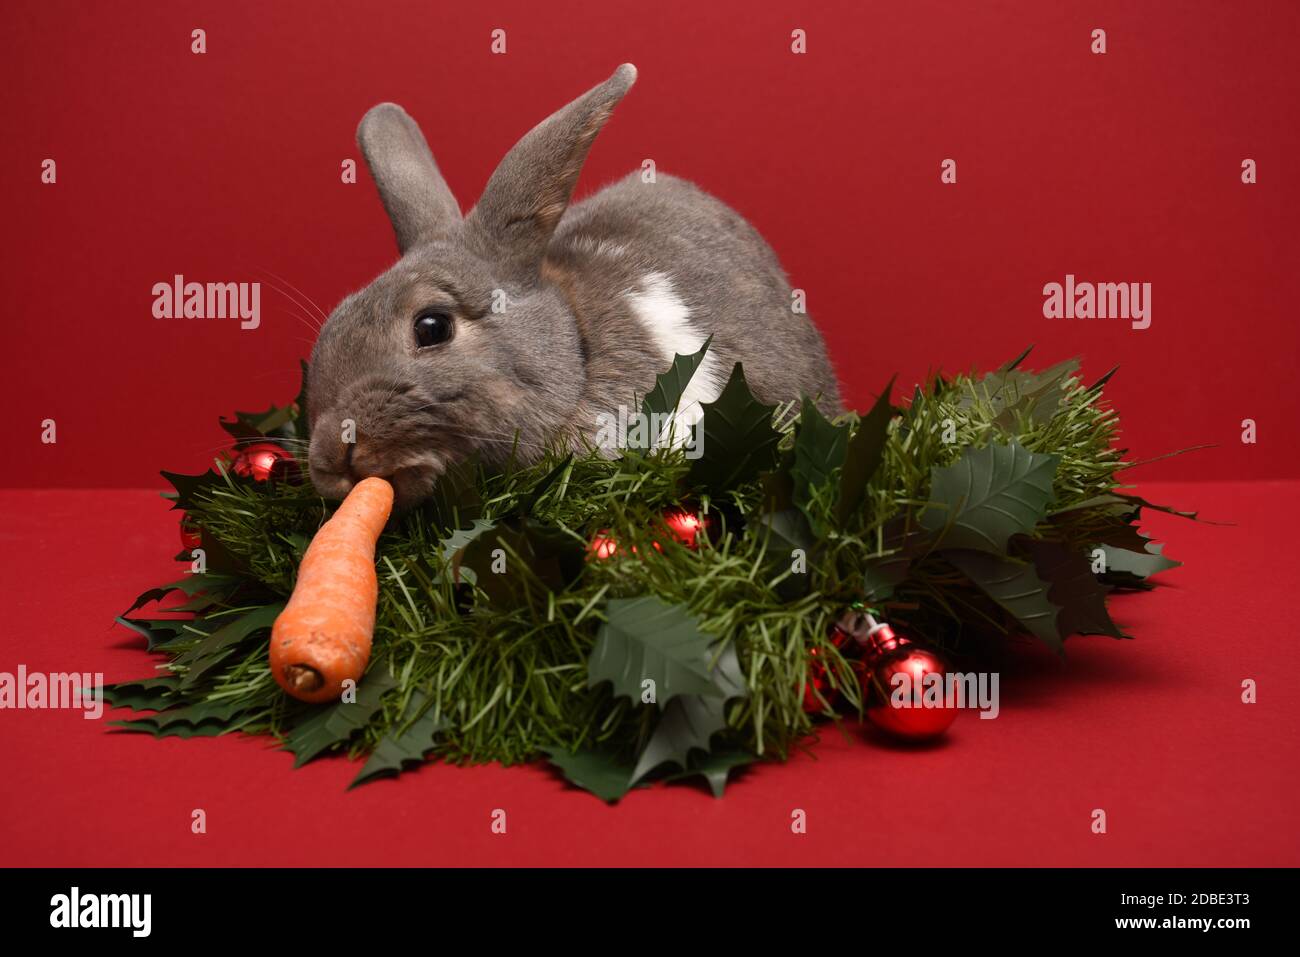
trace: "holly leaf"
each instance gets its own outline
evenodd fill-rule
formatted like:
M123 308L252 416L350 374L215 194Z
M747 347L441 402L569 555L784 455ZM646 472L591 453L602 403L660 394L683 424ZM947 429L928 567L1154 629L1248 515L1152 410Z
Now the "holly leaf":
M600 628L588 665L588 689L606 680L612 683L614 694L624 696L636 703L641 703L643 681L652 681L656 701L662 709L675 697L682 694L717 695L708 648L715 638L701 631L696 618L681 604L668 604L654 595L627 599L613 599L606 604L606 621Z
M238 582L229 592L222 591L218 592L206 590L200 591L186 601L162 610L169 612L192 612L198 615L228 607L237 588Z
M841 524L861 506L869 482L881 463L891 421L895 413L890 398L895 379L891 379L867 414L861 418L849 442L841 474L840 491L836 515Z
M184 707L166 710L150 717L126 721L115 721L109 723L126 731L148 733L157 738L173 736L188 738L196 735L215 736L237 729L249 713L264 710L270 701L242 698L214 701L203 701Z
M583 567L585 551L580 541L562 530L527 518L511 520L486 530L474 537L460 553L460 566L473 572L475 585L485 594L490 605L503 608L514 607L527 600L537 587L554 592L561 591L577 578Z
M749 690L734 645L727 643L716 656L716 660L711 662L714 689L722 700L748 696ZM710 652L713 657L716 644Z
M906 520L900 518L889 521L882 531L882 550L865 563L863 586L863 599L868 602L882 602L893 596L894 589L907 578L913 562L928 546L928 537L915 529L909 528Z
M237 726L230 726L217 722L210 722L199 724L180 723L172 726L164 731L158 729L151 719L122 720L108 723L116 729L125 732L150 734L156 738L175 737L186 739L196 737L219 736L233 730L237 730Z
M687 477L692 486L720 494L772 467L781 435L773 426L772 421L777 405L764 405L753 396L745 379L742 364L737 362L728 383L715 402L702 404L703 410L700 457L692 461Z
M700 776L705 778L715 798L723 797L726 783L732 770L752 763L757 760L755 756L743 750L720 749L707 753L696 753L691 757L688 769L671 775L665 780L674 781Z
M1152 543L1143 536L1138 536L1143 540L1140 551L1112 546L1108 543L1101 545L1105 554L1106 575L1130 575L1143 580L1162 571L1181 566L1182 563L1163 556L1164 543Z
M226 485L226 478L214 469L210 468L205 472L193 475L174 473L163 470L159 473L175 488L175 493L163 493L163 497L173 500L172 510L193 508L207 490Z
M546 747L541 749L548 757L551 764L560 769L569 782L612 804L622 798L632 788L632 764L607 751L590 749L575 752L557 747Z
M1109 546L1115 549L1141 552L1145 550L1148 539L1135 524L1124 522L1116 522L1102 528L1094 534L1095 544Z
M778 455L779 460L774 470L763 472L760 477L761 497L760 510L765 513L782 511L794 508L794 483L790 473L790 466L793 458L792 453L787 452Z
M1040 578L1034 565L1009 558L976 551L945 551L944 557L999 605L1012 615L1022 627L1059 653L1063 652L1063 635L1057 626L1061 608L1050 599L1050 584Z
M192 598L201 594L205 594L214 598L214 602L226 598L239 587L241 580L233 576L212 574L189 575L160 587L148 590L137 597L130 607L124 611L120 617L124 617L152 602L160 601L177 590ZM180 608L172 608L167 611L183 610Z
M300 386L295 399L289 404L282 406L271 405L266 411L252 412L235 411L233 421L221 417L219 425L240 444L256 441L266 438L307 437L309 432L304 411L307 405L308 364L300 359Z
M813 403L805 395L793 447L794 459L791 473L794 483L794 501L813 523L818 524L809 511L817 489L830 483L837 471L843 467L847 453L849 434L849 425L835 425L825 418Z
M451 722L434 708L429 707L421 713L428 703L428 696L421 692L415 691L406 709L406 716L419 715L402 730L388 735L377 744L363 768L349 785L349 790L384 775L398 775L410 768L424 763L428 754L435 748L437 735L451 726Z
M366 725L380 709L382 695L397 685L397 681L383 668L366 673L356 690L356 700L351 703L344 701L314 708L287 735L284 748L295 755L294 767L299 767L332 748L349 740L354 733Z
M1018 394L1015 401L1017 406L1028 410L1031 421L1044 425L1053 418L1067 389L1068 385L1080 368L1078 359L1071 359L1060 363L1036 375L1028 376L1016 384Z
M929 503L919 517L920 526L941 537L941 547L1005 553L1008 540L1013 534L1029 533L1042 520L1053 497L1053 479L1060 456L1031 453L1013 440L1009 445L991 444L982 448L966 448L957 462L950 466L933 468Z
M653 734L639 758L632 775L634 781L638 781L662 764L673 763L685 768L693 748L708 752L712 735L726 728L724 701L699 695L685 695L676 698L669 704L660 717Z
M296 418L296 411L292 405L280 406L273 405L265 412L246 412L236 411L234 420L228 420L223 417L219 419L219 425L236 440L237 444L253 442L270 437L281 437Z
M491 531L497 524L493 521L482 519L475 519L469 528L455 529L439 542L439 549L446 563L443 570L444 575L454 579L458 574L467 581L473 583L475 576L473 570L461 568L462 550L484 533Z
M193 687L232 652L260 631L269 630L284 607L283 601L260 607L235 619L227 621L203 638L193 647L177 656L174 662L189 668L179 683L181 691Z
M641 409L648 421L652 421L655 414L664 415L677 411L682 397L685 393L691 380L704 360L712 340L711 334L698 351L690 355L676 354L669 369L657 376L655 386L643 400Z
M1025 541L1025 547L1032 559L1039 578L1049 583L1048 598L1062 609L1056 623L1062 637L1078 634L1102 634L1117 638L1129 638L1111 619L1106 603L1107 588L1098 581L1085 554L1073 550L1059 543L1042 540Z
M249 711L264 709L270 702L269 699L241 697L237 699L227 699L203 701L181 708L168 710L146 719L156 725L160 732L179 724L187 724L195 726L209 722L216 722L224 726L230 722L232 718Z
M673 763L683 768L688 767L692 752L697 750L707 752L711 749L711 737L726 728L725 707L730 698L747 696L748 692L734 646L728 643L723 649L713 670L714 695L689 694L676 697L665 707L652 735L642 752L633 771L632 781L638 781L665 763Z
M806 572L800 573L793 570L793 554L796 549L802 550L806 556L814 549L815 539L807 518L802 511L793 508L761 515L753 522L757 533L767 535L765 562L765 572L774 577L787 575L775 584L774 588L783 601L793 601L807 594L811 587L810 575Z
M147 643L147 650L152 651L164 648L170 643L185 635L185 626L191 623L186 619L129 619L118 615L114 621L144 637Z
M1028 414L1033 422L1041 424L1051 420L1057 410L1068 383L1079 369L1078 359L1067 360L1038 373L1020 370L1017 367L1027 352L1018 359L986 375L977 386L984 400L990 403L994 411L994 421L1004 429L1014 429L1019 415ZM968 394L962 398L961 406L968 407L976 401L976 396Z
M450 556L461 550L485 532L489 531L495 527L495 522L484 519L477 519L467 528L454 530L447 536L440 541L439 547L443 555Z
M179 684L177 677L168 675L155 678L122 682L104 686L103 691L104 700L111 708L125 708L135 711L162 711L179 703L174 696Z

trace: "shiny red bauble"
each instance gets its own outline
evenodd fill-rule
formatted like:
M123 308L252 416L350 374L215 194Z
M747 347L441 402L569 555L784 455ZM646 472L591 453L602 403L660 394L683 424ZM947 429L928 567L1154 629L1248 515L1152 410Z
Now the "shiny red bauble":
M957 715L955 704L948 696L947 665L937 653L921 647L898 635L886 624L876 624L863 643L864 655L859 672L868 719L879 728L897 737L915 741L932 739L941 735L950 727Z
M808 713L822 713L828 704L832 704L839 695L831 683L827 665L822 661L817 648L809 649L810 659L807 668L807 674L802 703L803 710ZM845 631L836 626L832 626L828 638L837 649L844 649L851 636Z
M701 516L691 511L680 509L670 509L664 513L663 519L665 524L674 538L682 544L689 548L697 548L699 537L706 533L709 522L708 517Z
M272 480L282 481L295 479L299 473L297 462L289 452L279 445L268 442L260 442L236 447L228 454L227 467L230 472L240 477L250 478L258 482Z
M690 549L696 549L711 523L709 518L687 510L678 508L670 508L663 513L663 521L672 539ZM619 551L620 546L608 529L602 529L595 534L588 546L589 557L598 560L608 559ZM656 551L663 552L663 547L659 541L652 541L651 546ZM630 550L634 555L637 549L633 545Z
M201 546L201 536L198 526L183 512L179 524L180 538L183 550L190 551Z
M589 556L600 561L611 557L618 551L617 541L609 534L608 530L602 530L593 537L588 547Z

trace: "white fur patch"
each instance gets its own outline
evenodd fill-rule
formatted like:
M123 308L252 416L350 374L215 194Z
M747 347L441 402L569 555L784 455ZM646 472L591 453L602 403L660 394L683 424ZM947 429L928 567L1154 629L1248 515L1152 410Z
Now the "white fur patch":
M611 258L619 258L627 254L627 246L604 239L599 240L587 235L579 235L570 240L570 247L574 250L596 256L603 256Z
M660 272L653 272L643 277L641 290L627 293L634 314L653 339L665 370L671 365L676 355L691 355L699 351L707 337L692 327L688 320L691 312L676 293L668 276ZM702 418L703 412L700 402L714 402L725 384L720 362L711 350L695 372L681 399L670 430L672 444L680 446L689 440L690 428Z

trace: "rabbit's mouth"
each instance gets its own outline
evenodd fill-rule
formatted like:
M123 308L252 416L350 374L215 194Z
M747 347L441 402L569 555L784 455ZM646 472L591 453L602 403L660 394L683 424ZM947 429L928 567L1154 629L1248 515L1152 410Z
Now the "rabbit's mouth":
M386 479L394 487L394 507L400 510L419 504L432 492L435 482L445 472L448 462L441 453L429 450L389 458L366 444L357 452L351 446L332 458L326 454L312 455L309 460L311 482L324 498L341 499L362 479L373 476Z
M417 505L430 495L436 481L445 471L446 465L439 455L426 452L425 461L415 464L402 466L386 477L394 489L394 507L399 510Z

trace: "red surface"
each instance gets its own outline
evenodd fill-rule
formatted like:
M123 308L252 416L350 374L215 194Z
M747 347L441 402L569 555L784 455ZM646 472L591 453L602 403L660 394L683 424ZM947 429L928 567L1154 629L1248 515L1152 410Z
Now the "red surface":
M117 733L72 711L11 711L0 714L0 865L688 864L779 865L1299 865L1300 844L1294 801L1300 782L1294 567L1297 483L1144 484L1144 494L1237 523L1225 528L1152 515L1149 526L1186 565L1164 575L1167 585L1150 594L1119 598L1115 615L1137 639L1071 638L1066 663L1026 650L1004 674L1001 717L989 721L962 714L945 744L926 751L899 750L827 732L813 756L756 768L731 785L721 802L694 787L658 787L608 807L543 768L426 766L405 777L344 791L357 767L335 757L291 771L292 757L254 738L176 740ZM175 575L176 517L152 491L0 491L5 621L0 633L0 671L102 671L107 682L148 675L151 661L137 635L110 623L135 594ZM1093 808L1106 809L1110 832L1099 837L1089 827ZM496 808L507 810L508 834L492 835L489 817ZM1238 700L1244 677L1258 681L1258 704ZM795 807L809 815L806 836L789 831ZM208 833L189 832L194 808L207 811Z
M1087 3L672 0L654 4L584 0L366 3L151 0L122 5L71 0L5 0L0 31L0 176L5 222L0 248L6 358L2 425L6 485L154 484L159 467L199 469L224 440L215 415L289 399L312 333L288 302L265 287L261 329L241 332L233 323L152 319L151 286L178 273L197 281L288 281L327 309L393 261L392 237L369 179L340 184L340 161L358 154L352 136L362 111L381 99L401 100L421 123L462 206L472 205L498 158L535 122L630 59L641 78L596 145L578 190L585 193L653 157L660 169L692 178L745 213L771 241L825 332L849 401L860 407L895 371L906 388L934 365L950 370L994 364L1037 342L1042 362L1082 353L1090 376L1124 365L1108 392L1124 413L1125 439L1142 458L1204 441L1220 445L1194 464L1199 478L1300 477L1300 451L1288 434L1300 418L1294 305L1300 298L1297 187L1300 4L1103 0ZM1153 282L1153 326L1044 320L1041 287L1069 272L1085 280ZM1243 417L1260 421L1260 444L1243 447L1237 438ZM1151 477L1192 478L1183 461L1154 465ZM59 444L40 445L40 421L58 420ZM489 54L490 30L507 29L507 55ZM39 183L42 159L58 160L58 185ZM939 162L957 159L958 184L940 184ZM208 54L190 53L192 28L207 29ZM807 30L808 54L789 52L791 29ZM1107 29L1109 53L1090 53L1090 32ZM1257 185L1239 182L1245 157L1260 165Z

